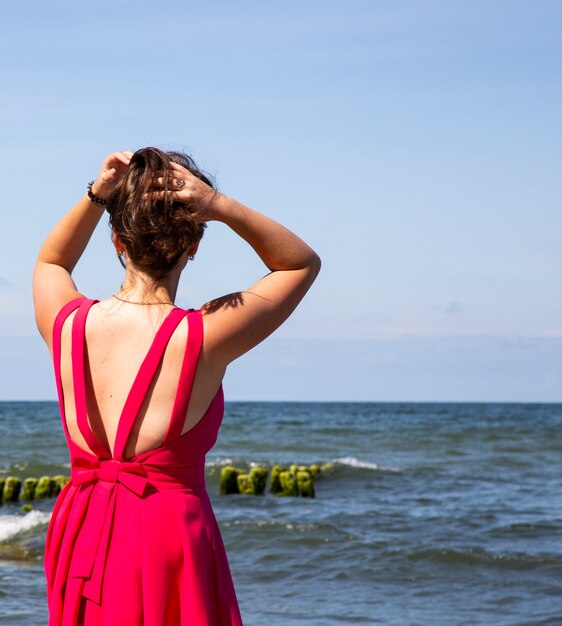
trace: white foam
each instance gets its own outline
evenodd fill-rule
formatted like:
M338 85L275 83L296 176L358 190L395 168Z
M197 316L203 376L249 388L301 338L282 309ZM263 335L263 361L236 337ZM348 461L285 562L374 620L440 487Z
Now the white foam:
M380 469L376 463L372 463L360 460L354 457L340 457L342 458L337 458L333 461L340 464L358 468L371 469L375 470Z
M51 512L46 512L33 510L23 515L4 515L0 516L0 542L5 542L21 532L29 530L35 527L48 522L51 516Z
M331 462L334 463L360 469L368 469L378 471L399 472L401 469L391 467L381 466L375 463L360 460L355 457L341 457L332 460ZM219 458L212 461L206 461L206 467L221 467L228 465L236 464L238 462L231 458L225 457L227 458ZM268 462L249 462L248 465L252 467L268 465ZM243 461L239 461L244 465L247 463Z
M334 463L338 463L344 465L356 468L367 469L382 471L389 471L396 472L401 471L397 468L395 468L380 466L378 464L360 460L354 457L342 457L340 458L334 459Z
M296 530L302 532L314 530L320 527L316 524L308 523L299 523L285 522L278 520L254 520L242 519L229 522L221 523L221 526L227 527L234 526L263 527L273 527L284 528L288 530Z
M207 460L206 462L206 466L209 467L215 467L219 466L232 465L235 461L231 458L225 457L227 458L218 458L214 460L211 461Z

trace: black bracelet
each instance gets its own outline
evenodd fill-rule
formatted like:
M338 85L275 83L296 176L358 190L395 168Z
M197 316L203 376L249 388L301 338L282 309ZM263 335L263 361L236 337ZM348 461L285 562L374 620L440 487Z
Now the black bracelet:
M107 200L101 198L95 195L92 191L92 187L95 181L93 180L88 183L87 188L87 194L90 200L94 203L101 206L105 206L107 202Z

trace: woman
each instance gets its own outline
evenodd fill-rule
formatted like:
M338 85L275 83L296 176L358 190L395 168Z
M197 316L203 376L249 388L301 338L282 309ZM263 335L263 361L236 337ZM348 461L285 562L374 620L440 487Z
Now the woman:
M50 625L157 626L237 625L242 623L221 537L204 485L204 456L214 444L223 414L222 381L227 365L265 339L288 318L314 281L320 268L320 259L310 247L283 226L216 190L188 156L147 148L134 152L115 152L106 158L96 181L48 235L38 255L33 282L36 322L53 356L63 427L70 451L71 479L57 498L47 532L44 557ZM213 300L198 310L183 310L174 304L181 272L196 255L206 222L215 220L226 224L253 248L271 271L248 289ZM111 297L100 301L83 296L70 277L106 207L109 215L115 249L127 272L121 288Z

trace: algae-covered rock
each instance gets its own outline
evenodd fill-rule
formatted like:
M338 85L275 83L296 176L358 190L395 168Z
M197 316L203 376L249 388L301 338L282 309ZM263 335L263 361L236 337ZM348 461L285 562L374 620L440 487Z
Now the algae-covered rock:
M245 495L254 495L254 486L251 479L250 474L237 474L237 484L238 492Z
M28 512L33 510L33 505L29 504L23 504L21 508L22 512Z
M0 478L0 504L2 504L3 498L3 494L5 482L5 480L2 476L2 478Z
M53 494L55 484L55 480L48 476L42 476L39 480L36 487L35 492L35 499L50 498Z
M273 465L271 472L270 491L275 494L281 493L281 485L279 477L281 472L286 471L282 466L278 465Z
M322 472L329 471L333 469L335 465L334 463L327 463L320 466L321 473Z
M256 495L263 495L265 491L267 476L267 469L264 467L259 466L251 468L249 475L253 486L253 493Z
M275 464L271 469L271 478L269 488L272 494L284 496L292 496L315 497L315 491L313 485L314 480L326 469L330 469L335 465L331 464L322 465L314 464L309 466L293 464L288 471L285 467ZM263 466L252 467L248 472L231 466L225 466L221 471L220 488L220 494L238 493L250 495L263 495L266 487L268 470Z
M21 500L33 500L35 496L35 491L38 483L38 479L33 477L29 477L24 480L23 489L21 493Z
M299 494L303 497L315 498L315 493L311 473L307 470L305 471L298 471L296 475L296 480Z
M69 482L70 478L71 477L60 474L53 476L54 485L52 493L54 496L58 495L65 485Z
M320 467L316 464L313 464L309 466L308 470L310 473L313 480L314 480L320 475L321 471Z
M5 502L17 502L19 498L20 490L21 492L22 483L21 479L17 477L10 476L6 478L3 491L3 498Z
M282 471L279 475L281 490L277 495L284 496L298 496L298 488L296 479L296 475L290 471Z
M241 471L232 466L224 466L221 472L220 485L220 494L223 495L239 493L237 478Z

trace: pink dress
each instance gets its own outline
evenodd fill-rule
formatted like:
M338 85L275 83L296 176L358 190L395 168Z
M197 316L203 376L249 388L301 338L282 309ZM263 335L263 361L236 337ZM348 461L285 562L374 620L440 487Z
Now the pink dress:
M53 356L62 422L70 453L71 479L57 497L46 535L44 567L46 576L50 626L238 626L242 623L227 558L219 529L206 491L204 471L205 455L214 445L223 416L224 402L221 385L205 415L191 430L181 434L202 344L203 326L200 311L172 309L159 329L132 386L119 421L113 458L89 427L86 408L84 365L85 324L89 309L97 300L79 298L65 305L57 316L53 331ZM185 315L189 325L188 339L175 403L162 446L126 459L122 456L128 437L171 335ZM77 312L72 322L72 365L78 427L93 453L86 451L71 440L65 419L60 368L61 334L63 322L76 308Z

